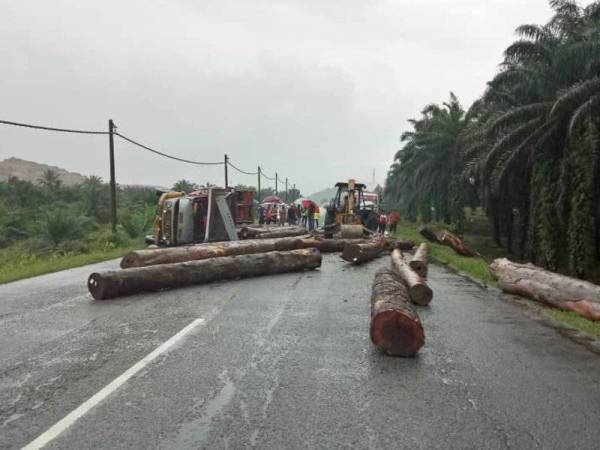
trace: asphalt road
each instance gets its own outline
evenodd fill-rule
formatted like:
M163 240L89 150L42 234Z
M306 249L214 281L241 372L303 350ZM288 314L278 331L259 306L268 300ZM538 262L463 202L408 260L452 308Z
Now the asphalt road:
M368 336L370 284L376 269L387 262L385 258L359 268L346 266L336 255L325 255L321 270L237 281L101 302L93 301L84 286L89 271L117 266L113 261L0 286L0 448L20 448L40 436L89 399L175 335L178 341L87 410L69 427L61 427L46 448L76 449L97 448L324 448L597 448L600 444L600 357L523 314L520 307L500 299L495 291L486 291L440 267L430 267L430 282L435 294L432 306L419 309L426 333L426 344L417 358L389 358L372 349ZM179 332L192 323L187 335L177 338Z

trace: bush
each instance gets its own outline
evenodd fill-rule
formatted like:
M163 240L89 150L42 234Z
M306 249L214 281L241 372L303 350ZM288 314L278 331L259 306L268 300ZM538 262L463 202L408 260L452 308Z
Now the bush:
M79 239L92 225L90 219L84 216L78 216L64 208L58 207L58 208L48 211L41 223L40 233L43 238L54 247L66 241Z
M142 237L151 230L155 212L155 207L145 207L140 210L134 211L129 211L126 213L121 215L120 220L120 227L129 237L133 239Z

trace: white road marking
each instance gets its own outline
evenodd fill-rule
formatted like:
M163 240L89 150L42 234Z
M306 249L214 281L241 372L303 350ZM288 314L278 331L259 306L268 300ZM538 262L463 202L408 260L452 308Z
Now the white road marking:
M176 334L111 382L50 428L30 443L23 448L23 450L33 450L42 448L57 437L98 404L115 391L137 373L159 356L168 350L175 344L196 327L204 323L205 318L198 318L185 327Z

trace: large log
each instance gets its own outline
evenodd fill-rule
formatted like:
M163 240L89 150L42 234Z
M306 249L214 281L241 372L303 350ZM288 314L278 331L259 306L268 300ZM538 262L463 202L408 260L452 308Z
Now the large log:
M302 248L299 244L301 240L300 237L286 237L288 238L265 239L234 241L228 241L208 243L177 247L157 248L132 251L126 254L121 261L121 268L141 267L161 264L165 264L227 256L233 256L247 254L262 253L272 251L284 251Z
M262 238L263 234L268 236L271 233L278 233L278 234L290 232L290 233L294 233L302 231L304 235L308 232L305 228L297 226L260 225L251 225L249 226L245 226L240 229L238 233L240 239L251 239Z
M412 257L408 265L420 276L425 279L427 278L428 268L428 261L429 245L426 243L421 243Z
M345 246L349 244L359 243L366 242L365 239L329 239L311 238L307 239L303 238L298 240L298 248L314 248L318 249L322 253L327 253L342 252Z
M433 297L433 293L431 289L427 284L425 279L411 269L409 265L403 256L400 250L396 249L392 252L391 259L391 267L398 275L407 287L411 301L418 305L425 306L429 304Z
M586 281L577 279L543 269L532 264L522 264L513 262L505 258L495 259L490 265L489 269L492 275L498 282L498 286L505 292L526 297L556 308L573 311L582 316L592 320L600 320L600 286Z
M393 271L388 268L383 268L376 273L372 288L371 307L370 337L373 344L389 355L398 356L414 356L424 344L425 339L423 327L418 315L410 304L408 290Z
M469 247L457 236L444 229L436 230L427 226L420 226L418 229L419 233L428 240L435 243L439 243L453 248L455 252L463 256L472 257L481 255L477 252Z
M341 258L354 264L360 264L374 259L387 250L389 253L390 245L390 240L383 238L376 238L360 242L349 243L344 246Z
M321 264L321 253L315 249L302 249L285 252L277 251L257 254L223 257L204 260L154 266L109 271L90 274L88 281L88 288L93 297L98 300L107 299L144 292L158 291L163 289L210 283L215 281L289 272L317 269Z
M302 227L294 227L296 228L281 229L277 229L255 235L255 239L268 239L288 237L293 237L302 236L307 234L307 230Z

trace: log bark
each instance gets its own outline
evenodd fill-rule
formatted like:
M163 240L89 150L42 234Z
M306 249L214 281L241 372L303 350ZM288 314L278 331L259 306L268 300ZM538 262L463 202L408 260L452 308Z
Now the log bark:
M208 243L177 247L173 247L139 250L130 252L124 256L121 262L121 268L139 267L188 261L208 259L209 258L247 254L262 253L272 251L283 251L292 250L300 248L299 243L302 239L295 237L287 237L289 238L266 239L235 241L228 241Z
M480 254L466 245L460 238L446 230L435 230L426 226L421 226L417 229L421 235L431 242L438 243L451 247L458 254L469 257L480 256Z
M268 225L254 225L248 226L241 227L238 233L240 239L251 239L262 238L263 235L268 235L271 233L280 233L278 234L289 232L293 233L302 231L304 232L300 234L305 234L308 232L305 228L293 225L288 226Z
M396 240L393 244L393 248L396 248L404 252L405 251L410 251L414 248L416 244L414 241L410 240Z
M420 276L425 279L427 278L428 268L428 263L429 245L426 243L421 243L414 254L409 263L410 268L416 272Z
M408 289L390 268L384 268L377 272L372 286L370 336L373 345L382 350L389 355L396 356L414 356L424 344L425 338L423 327L418 315L410 303Z
M429 304L433 297L433 292L427 284L425 279L412 270L400 251L397 249L392 252L391 259L391 267L405 284L408 290L411 302L421 306L425 306Z
M347 225L343 224L341 227L341 237L345 239L355 239L364 237L363 229L363 225Z
M522 264L513 262L505 258L501 258L493 261L490 265L489 269L492 275L498 282L498 287L505 292L526 297L559 309L574 311L578 314L591 320L600 320L600 286L592 283L549 271L532 264Z
M390 243L388 239L375 238L361 242L349 243L344 246L341 258L353 264L360 264L374 259L386 251L389 251L390 247Z
M256 235L254 239L272 239L277 238L292 237L303 236L307 234L307 230L302 227L296 227L292 229L291 228L287 229L277 229L262 233Z
M278 251L256 254L213 258L205 260L119 270L96 273L90 275L88 281L88 288L93 297L98 300L107 299L144 292L149 292L172 288L210 283L215 281L289 272L317 269L321 264L321 255L317 249L302 249L285 252Z
M297 248L314 248L318 249L322 253L327 253L342 252L345 246L349 244L361 243L366 242L365 239L335 239L303 238L299 240Z

